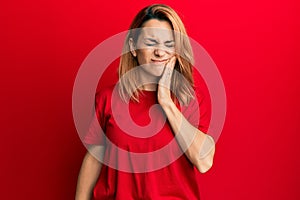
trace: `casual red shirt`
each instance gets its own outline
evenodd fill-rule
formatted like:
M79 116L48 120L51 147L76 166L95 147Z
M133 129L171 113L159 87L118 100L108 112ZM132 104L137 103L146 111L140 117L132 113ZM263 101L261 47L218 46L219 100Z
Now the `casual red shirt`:
M132 162L129 156L125 158L120 152L119 148L130 152L141 153L153 152L159 150L170 143L174 139L174 134L167 120L164 122L165 115L163 111L159 106L151 110L154 117L150 118L149 114L149 110L153 105L157 104L157 91L144 91L139 96L139 102L129 101L128 104L121 100L119 95L115 95L112 102L113 87L109 87L100 91L96 96L96 112L99 123L107 138L104 137L91 126L89 133L86 136L84 142L87 144L102 145L106 146L104 157L105 160L112 165L116 163L124 164L125 161L134 172L136 163ZM199 172L187 158L183 153L179 158L165 167L148 172L137 173L127 172L115 169L109 165L103 164L101 170L98 180L94 188L93 199L98 200L106 200L110 199L123 200L149 200L184 199L189 200L200 199L199 182ZM178 107L189 122L202 131L206 132L208 128L210 120L210 103L202 91L197 87L195 91L198 101L192 100L188 106ZM150 137L142 138L133 136L124 132L115 121L117 120L127 123L133 122L140 126L146 126L150 123L155 126L162 127L157 133ZM172 146L167 158L163 155L156 158L150 158L143 163L147 167L159 159L171 158L173 154L181 150L178 144ZM124 111L125 106L129 109L130 116L127 116ZM107 140L119 147L115 148L108 144ZM118 111L117 114L112 112L112 108ZM200 111L200 120L199 117L199 109Z

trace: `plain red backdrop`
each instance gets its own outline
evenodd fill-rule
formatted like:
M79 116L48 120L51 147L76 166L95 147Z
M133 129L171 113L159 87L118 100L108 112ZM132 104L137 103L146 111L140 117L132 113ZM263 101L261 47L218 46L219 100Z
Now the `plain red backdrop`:
M227 116L223 132L217 144L217 151L213 168L207 173L202 175L202 200L247 200L254 199L261 200L268 199L279 200L286 199L293 200L300 199L299 186L300 182L299 139L300 127L299 123L300 115L299 75L300 70L299 47L299 3L293 0L241 1L234 0L220 1L215 0L205 1L159 1L168 4L174 8L182 18L190 36L198 41L208 52L216 63L223 78L227 95ZM136 13L145 6L158 1L130 0L126 1L74 0L60 1L8 1L0 3L0 20L1 71L0 76L1 98L1 145L0 191L1 199L26 199L61 200L74 199L77 177L85 150L77 134L72 117L72 92L74 80L81 63L90 51L102 41L114 34L126 30Z

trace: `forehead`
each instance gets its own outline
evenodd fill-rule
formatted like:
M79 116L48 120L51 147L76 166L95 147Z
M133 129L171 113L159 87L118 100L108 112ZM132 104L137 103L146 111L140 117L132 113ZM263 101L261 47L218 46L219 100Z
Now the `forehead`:
M171 25L166 21L162 21L154 19L151 19L144 23L144 24L141 29L141 36L146 37L159 39L164 40L169 40L173 39L173 31Z

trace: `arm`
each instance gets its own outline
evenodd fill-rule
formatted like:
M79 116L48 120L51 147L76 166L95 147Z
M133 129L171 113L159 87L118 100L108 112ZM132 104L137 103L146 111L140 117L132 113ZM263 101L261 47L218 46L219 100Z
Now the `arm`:
M171 100L161 105L167 117L178 142L182 149L187 149L185 153L187 157L197 168L200 172L204 173L210 169L213 163L213 159L215 150L215 145L213 139L208 135L202 132L189 123L175 105L172 100Z
M182 149L186 149L185 154L190 161L194 164L201 173L204 173L210 169L213 163L213 159L215 151L215 145L214 141L212 137L202 132L187 121L183 115L178 109L174 103L171 98L169 87L172 73L174 66L176 60L173 58L166 64L164 72L160 80L158 87L158 101L165 113L167 117L173 131L179 144Z
M102 164L94 157L97 156L103 156L104 148L103 146L92 146L86 154L83 160L83 161L79 175L78 180L75 198L75 200L90 200L92 196L92 192L100 173L101 168Z

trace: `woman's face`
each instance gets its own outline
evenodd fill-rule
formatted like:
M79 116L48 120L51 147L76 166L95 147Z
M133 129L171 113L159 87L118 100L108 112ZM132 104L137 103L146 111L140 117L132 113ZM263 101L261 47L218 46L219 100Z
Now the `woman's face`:
M155 76L161 76L164 69L165 64L170 58L174 56L175 47L175 43L172 28L168 21L162 21L155 19L151 19L144 23L140 34L137 41L135 48L135 52L138 62L138 64L142 66L143 71L144 71L150 75Z

